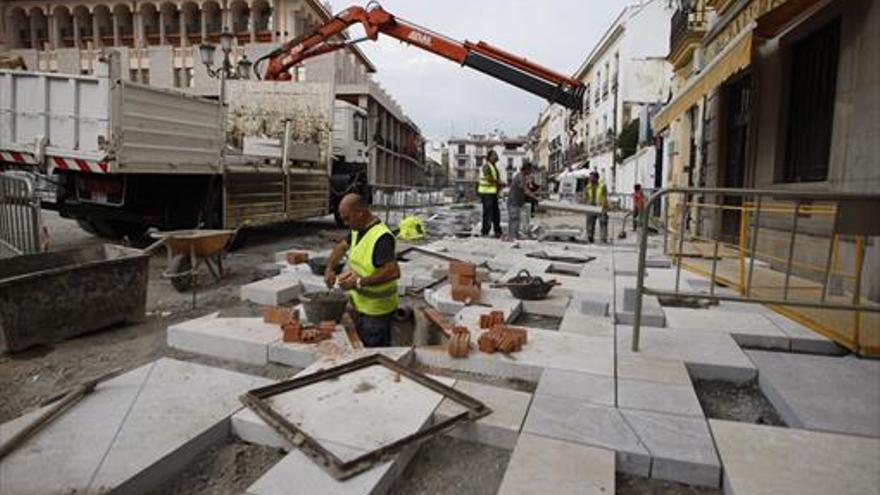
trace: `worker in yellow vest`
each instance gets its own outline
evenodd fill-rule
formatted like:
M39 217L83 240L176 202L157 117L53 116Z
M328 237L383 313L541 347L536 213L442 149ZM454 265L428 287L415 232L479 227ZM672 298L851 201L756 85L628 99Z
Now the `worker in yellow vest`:
M395 237L387 225L371 212L365 199L356 194L348 194L340 201L339 210L341 218L351 230L349 234L338 242L331 255L324 273L326 285L331 288L338 283L339 287L349 292L351 302L354 309L354 323L361 340L366 347L386 347L391 345L392 318L399 304L397 281L400 277L400 269L396 259ZM348 269L337 278L335 267L348 252Z
M600 179L598 172L594 170L590 174L590 179L584 189L584 201L585 205L598 206L602 208L602 212L599 214L587 213L586 226L588 242L593 243L594 239L596 219L599 219L601 240L602 243L607 243L608 219L607 209L608 211L607 191L606 187Z
M505 185L500 179L499 171L497 166L498 156L496 150L490 150L486 158L487 161L481 169L477 191L482 203L482 219L481 236L487 236L491 227L496 238L500 238L502 234L500 219L499 196L501 190Z

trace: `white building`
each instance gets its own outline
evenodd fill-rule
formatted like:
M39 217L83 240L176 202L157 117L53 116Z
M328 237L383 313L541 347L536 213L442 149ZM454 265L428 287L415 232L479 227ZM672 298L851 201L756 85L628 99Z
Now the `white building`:
M475 192L480 173L490 150L495 150L499 158L496 164L502 181L507 181L514 173L518 171L526 157L527 137L507 137L500 133L486 134L472 134L465 138L452 138L448 140L447 153L450 169L449 180L459 194L470 195Z
M598 171L611 191L629 192L630 188L625 188L615 182L616 171L621 170L621 165L615 166L616 138L624 127L639 116L646 105L663 102L668 96L672 72L665 58L669 50L670 22L673 10L668 0L650 0L625 7L611 25L575 73L574 78L583 81L587 88L581 113L575 116L573 135L569 141L569 112L557 105L551 105L543 112L549 114L546 135L550 168L578 167L588 163L590 168ZM646 165L645 160L654 153L643 153L638 156L640 169L653 167L653 161ZM625 177L635 177L629 172Z

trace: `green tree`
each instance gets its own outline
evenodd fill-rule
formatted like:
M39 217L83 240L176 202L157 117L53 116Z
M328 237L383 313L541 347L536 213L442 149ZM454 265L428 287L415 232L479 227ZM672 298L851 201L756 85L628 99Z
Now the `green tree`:
M635 153L637 149L639 133L639 119L636 118L624 126L617 137L617 142L618 164Z

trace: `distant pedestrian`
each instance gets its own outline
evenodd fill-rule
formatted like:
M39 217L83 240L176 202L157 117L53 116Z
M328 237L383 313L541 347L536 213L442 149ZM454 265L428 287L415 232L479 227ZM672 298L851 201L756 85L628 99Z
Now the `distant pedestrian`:
M586 205L597 206L601 208L601 213L587 213L586 225L587 235L589 243L594 243L595 226L597 218L600 223L601 243L607 243L608 217L607 212L608 208L607 193L606 187L600 179L598 172L594 170L590 174L590 179L584 190L584 202Z
M634 192L632 194L633 209L632 218L632 231L636 231L639 217L644 207L645 196L642 191L642 188L640 184L635 184L634 188Z
M538 197L528 186L532 170L532 165L528 162L523 162L520 171L516 173L511 181L507 200L509 239L514 240L519 239L519 234L521 222L524 213L527 218L529 213L522 211L529 207L526 201L534 201L537 205ZM524 229L524 234L527 238L529 234L528 230L529 226L528 217L523 225Z
M481 235L485 237L489 234L490 228L492 229L496 238L500 238L502 235L499 202L498 198L501 190L505 185L500 179L499 171L496 164L498 160L498 156L496 150L490 150L486 159L487 161L481 169L477 191L482 203L482 222Z

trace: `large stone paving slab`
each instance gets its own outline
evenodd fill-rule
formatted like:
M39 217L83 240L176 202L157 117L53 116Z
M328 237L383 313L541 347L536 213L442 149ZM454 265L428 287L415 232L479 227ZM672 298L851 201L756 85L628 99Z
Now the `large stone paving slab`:
M618 356L643 355L670 360L684 361L693 375L697 378L709 380L723 380L735 382L744 382L756 378L757 372L755 367L730 335L721 333L708 333L696 330L642 327L639 350L636 354L631 351L632 327L625 325L617 325Z
M650 475L650 454L621 414L618 409L555 396L535 394L522 432L570 442L579 443L616 451L617 467L619 471L645 477Z
M200 365L163 358L99 385L94 392L57 419L0 463L0 492L14 494L81 493L115 490L119 493L148 493L181 470L205 448L225 440L229 433L228 417L241 407L238 397L248 389L268 384L269 380ZM44 410L39 410L0 426L0 441L7 440Z
M544 369L535 392L536 395L546 395L588 402L601 405L610 406L615 406L615 393L614 378L610 376L597 375L557 369Z
M672 415L648 411L621 409L622 415L638 436L652 456L651 477L694 485L715 487L719 486L721 468L706 420L700 417L692 417Z
M479 400L485 404L492 410L491 414L472 423L463 425L451 430L448 434L452 436L509 450L514 448L532 398L531 394L524 392L497 387L474 382L458 380L454 388ZM441 421L466 411L465 407L445 398L434 413L435 420Z
M241 299L265 305L276 305L285 303L297 298L303 293L303 287L299 279L289 274L283 274L248 284L241 287Z
M282 335L280 328L276 325L266 323L260 318L218 318L219 313L214 313L203 317L173 325L167 328L167 346L190 352L257 365L265 365L268 361L268 349L270 344L281 341Z
M690 383L686 384L678 384L660 383L649 381L623 379L617 378L617 405L622 408L650 411L701 418L702 419L704 415L698 399L694 390Z
M615 493L615 453L610 450L523 433L519 438L499 489L498 495L530 495L538 493L551 493L555 495L610 495Z
M809 431L797 429L715 420L709 420L710 425L724 469L724 485L726 495L877 495L880 491L878 476L880 472L880 439Z
M789 350L791 346L789 337L784 333L772 322L762 314L739 312L732 316L730 312L708 309L672 308L668 307L664 309L666 317L666 326L671 328L730 334L741 346L756 348L785 350Z
M841 355L847 353L846 349L840 346L831 340L815 332L803 325L780 314L769 312L764 315L779 328L789 339L792 352L796 352L816 354Z
M822 356L754 351L745 351L758 368L759 386L788 425L808 429L880 437L880 361L858 358L852 355L844 357Z

